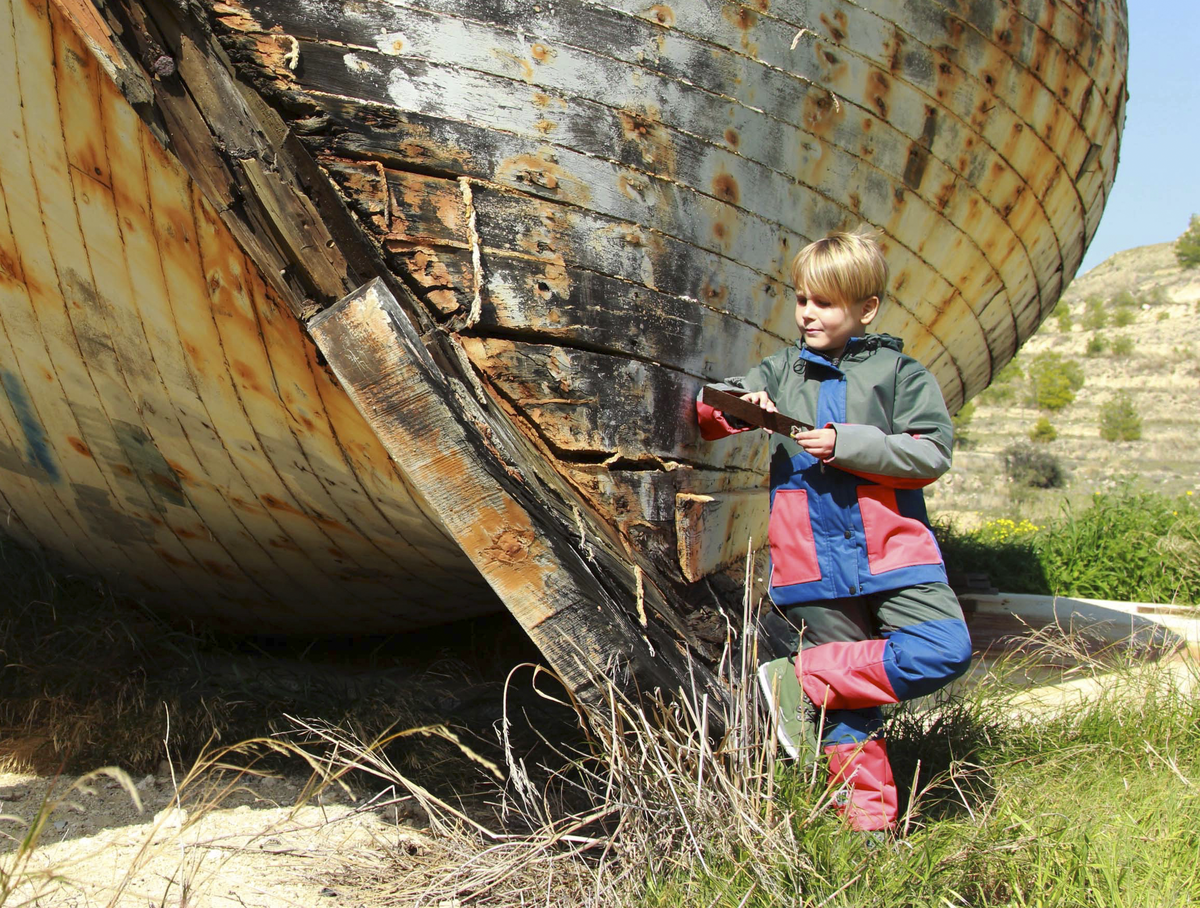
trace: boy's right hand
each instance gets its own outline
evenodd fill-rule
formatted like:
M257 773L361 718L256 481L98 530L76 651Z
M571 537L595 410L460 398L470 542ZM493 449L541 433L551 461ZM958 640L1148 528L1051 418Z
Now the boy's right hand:
M774 403L765 391L756 391L741 395L742 399L758 406L768 412L778 412ZM771 430L764 428L764 430L770 434Z

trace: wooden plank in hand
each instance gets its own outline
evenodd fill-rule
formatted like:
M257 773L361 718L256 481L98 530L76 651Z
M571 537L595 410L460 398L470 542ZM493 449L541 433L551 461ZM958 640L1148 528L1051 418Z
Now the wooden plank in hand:
M724 413L757 427L788 435L794 427L806 432L814 427L781 413L768 411L740 397L707 384L701 391L701 401Z

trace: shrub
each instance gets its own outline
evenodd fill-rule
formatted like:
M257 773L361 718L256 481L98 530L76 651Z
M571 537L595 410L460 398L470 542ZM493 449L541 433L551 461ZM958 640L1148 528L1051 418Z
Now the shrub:
M1190 494L1174 499L1155 493L1137 494L1125 491L1110 495L1096 494L1089 508L1078 513L1068 507L1051 532L1038 540L1039 556L1053 593L1130 601L1195 603L1200 596L1200 511Z
M1097 296L1090 296L1085 303L1085 311L1082 321L1083 327L1087 330L1098 330L1106 326L1108 318L1103 299Z
M1122 336L1115 339L1112 344L1112 351L1114 355L1123 356L1128 356L1133 352L1134 346L1133 338L1126 336Z
M1102 412L1100 420L1100 434L1103 439L1112 442L1137 440L1141 438L1141 420L1128 393L1123 391L1118 393L1110 403Z
M963 575L983 572L1006 592L1045 594L1050 590L1035 544L1038 527L1028 522L1000 518L986 521L981 527L963 533L944 523L935 523L935 533L950 574Z
M1024 377L1024 373L1016 359L1011 360L994 375L991 383L978 398L981 403L990 404L1004 403L1011 400L1015 396L1014 384Z
M1170 317L1170 312L1163 310L1156 313L1156 321L1162 322L1168 320Z
M1132 309L1138 305L1138 301L1130 291L1127 289L1121 291L1111 298L1110 305L1115 309Z
M1133 323L1135 319L1135 311L1131 308L1127 307L1123 307L1116 310L1113 315L1113 324L1117 327L1125 327Z
M1077 510L1066 504L1060 517L1039 528L1024 521L993 520L976 530L960 534L939 525L937 535L949 569L954 572L985 572L1007 592L1046 593L1127 601L1193 603L1200 601L1200 509L1192 492L1173 499L1156 493L1135 494L1127 489L1111 494L1096 493L1087 509Z
M1038 419L1029 433L1030 440L1035 443L1048 443L1056 439L1057 435L1057 431L1047 417L1043 416Z
M1024 443L1015 443L1003 451L1006 474L1013 483L1019 486L1044 489L1059 488L1065 485L1066 475L1058 458L1051 454Z
M1070 332L1073 322L1070 310L1068 305L1065 301L1060 300L1053 311L1052 316L1056 322L1057 328L1060 333L1066 333Z
M975 443L969 428L974 415L976 407L975 402L966 402L951 419L954 433L954 446L967 449Z
M1187 269L1200 265L1200 216L1192 215L1188 229L1180 236L1175 245L1175 253L1180 266Z
M1084 355L1089 358L1101 355L1106 351L1108 345L1106 340L1101 334L1093 334L1089 339L1085 348Z
M1083 372L1078 362L1063 358L1060 354L1053 352L1038 354L1030 365L1028 374L1032 385L1030 402L1039 408L1054 411L1065 407L1074 401L1076 393L1084 384Z
M977 399L980 403L988 405L996 405L1009 402L1015 397L1015 389L1010 385L1000 385L992 384L980 394Z

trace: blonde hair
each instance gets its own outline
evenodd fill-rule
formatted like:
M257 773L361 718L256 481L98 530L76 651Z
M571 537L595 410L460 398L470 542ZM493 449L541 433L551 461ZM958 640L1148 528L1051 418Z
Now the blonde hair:
M802 293L806 287L809 293L846 306L875 295L882 302L888 279L888 267L878 240L878 232L863 225L850 232L835 231L803 248L794 258L791 267L793 286Z

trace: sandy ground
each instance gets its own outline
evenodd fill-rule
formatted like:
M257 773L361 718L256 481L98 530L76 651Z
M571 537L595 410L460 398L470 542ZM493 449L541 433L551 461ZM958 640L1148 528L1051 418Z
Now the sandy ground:
M354 804L344 792L329 790L298 807L305 782L296 779L260 778L223 796L220 809L205 809L205 796L185 796L180 808L170 774L158 774L135 781L141 811L122 783L105 775L83 781L8 772L0 775L4 868L22 861L21 883L4 904L51 906L252 906L266 908L301 905L366 905L365 893L356 893L348 882L350 866L361 867L399 848L411 851L423 848L429 840L406 820L404 805L379 807L378 802ZM44 804L56 805L49 811L39 848L28 853L19 842Z

